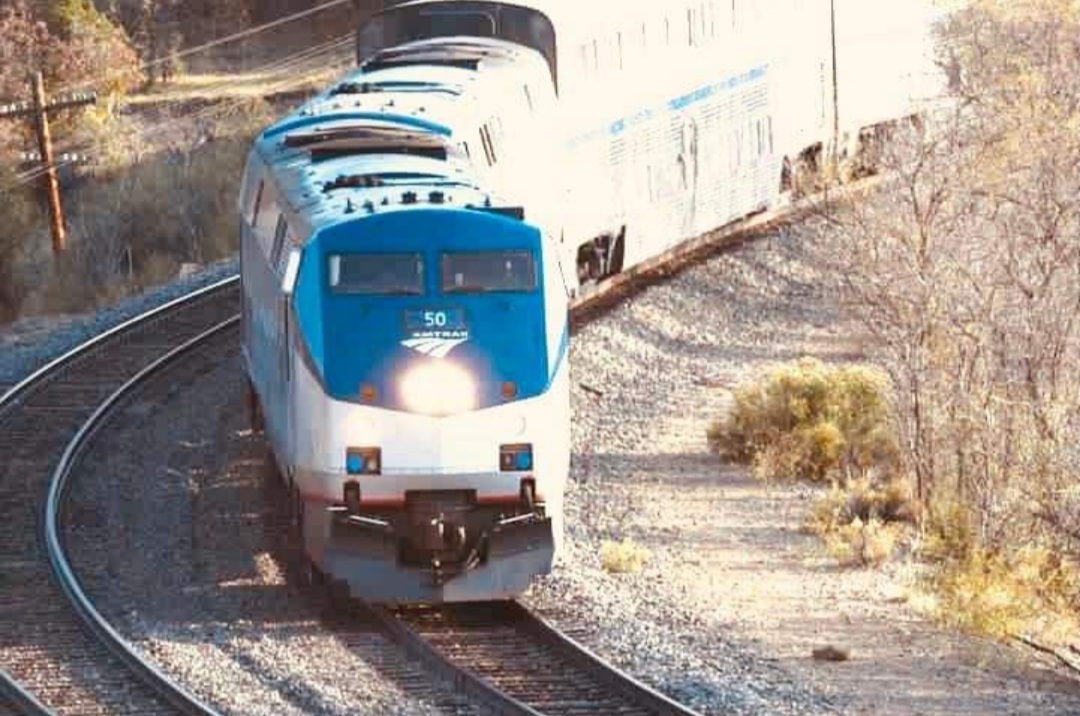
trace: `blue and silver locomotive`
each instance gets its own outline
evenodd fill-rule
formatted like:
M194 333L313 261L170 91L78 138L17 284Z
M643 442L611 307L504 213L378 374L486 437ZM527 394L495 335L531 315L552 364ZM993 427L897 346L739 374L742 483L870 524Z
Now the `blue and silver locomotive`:
M461 58L487 52L496 68L483 78L465 63L425 75L422 88L410 62L382 62L362 70L263 132L249 156L242 193L243 354L250 379L252 401L282 475L292 490L311 568L348 584L353 594L375 602L436 602L509 598L524 591L534 576L549 571L562 535L562 501L569 460L568 335L567 287L548 228L527 216L509 184L470 158L473 135L483 137L485 151L513 158L514 149L488 135L495 109L476 100L479 84L501 85L505 43L417 49L420 53ZM505 131L532 121L521 113L500 113L497 118ZM516 71L517 91L537 74ZM531 64L550 85L541 57Z

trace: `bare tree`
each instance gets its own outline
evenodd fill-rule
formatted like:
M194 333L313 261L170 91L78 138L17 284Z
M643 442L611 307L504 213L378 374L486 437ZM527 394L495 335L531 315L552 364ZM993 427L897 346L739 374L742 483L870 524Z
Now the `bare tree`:
M908 128L886 152L883 168L891 180L874 200L844 210L825 225L827 259L834 264L847 304L872 335L871 348L896 384L900 430L919 497L959 499L973 511L982 544L994 549L1020 537L1044 536L1077 547L1077 530L1057 508L1061 496L1076 480L1070 452L1077 439L1080 392L1080 120L1080 14L1069 0L1035 0L1025 3L977 0L940 28L953 96L922 123Z

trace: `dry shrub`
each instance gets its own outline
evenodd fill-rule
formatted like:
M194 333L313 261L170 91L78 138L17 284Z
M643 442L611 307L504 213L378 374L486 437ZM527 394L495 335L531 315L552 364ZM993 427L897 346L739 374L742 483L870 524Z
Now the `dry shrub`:
M85 310L171 279L183 263L207 263L233 254L237 246L235 207L238 184L249 143L246 139L222 139L205 144L188 153L162 154L134 166L111 181L86 187L77 194L70 217L70 251L55 264L45 299L46 310L64 312Z
M606 571L613 573L632 573L640 571L651 557L651 553L648 549L636 544L632 540L616 541L605 540L601 546L601 564Z
M865 522L877 519L887 523L898 523L915 524L918 516L909 486L899 480L892 480L879 486L866 478L853 481L844 487L835 484L831 490L815 503L807 520L807 526L813 533L824 534L858 520Z
M1054 545L1038 542L987 549L974 509L954 496L946 495L931 505L925 520L918 552L920 557L934 566L923 584L934 596L931 612L943 623L995 637L1026 635L1054 644L1066 643L1080 631L1080 572L1075 564Z
M104 178L123 172L142 161L151 152L139 123L133 116L119 112L117 101L110 99L88 108L82 112L82 120L73 134L73 142L93 146L95 173L97 177Z
M892 557L903 543L917 520L917 509L908 486L899 480L893 480L878 486L866 478L853 481L844 487L837 485L816 502L806 520L807 530L821 537L829 553L843 565L877 565Z
M935 575L932 586L938 597L939 618L952 625L997 637L1032 635L1056 645L1068 640L1080 629L1076 613L1080 606L1080 572L1053 550L1042 546L1025 546L1008 553L993 553L976 548L966 558L950 563Z
M891 558L903 541L907 532L904 524L885 522L875 517L865 522L859 518L825 533L823 539L827 550L841 565L876 566Z
M921 558L931 563L940 564L967 561L977 549L979 537L975 528L975 518L970 507L955 498L943 497L931 503L924 522L919 552Z
M773 367L761 379L741 385L735 391L733 407L727 416L710 426L707 436L711 448L726 459L753 465L755 474L762 478L793 478L821 482L835 476L845 479L873 474L890 474L896 461L897 447L891 431L887 377L874 367L858 365L831 367L814 358L804 358L798 361Z
M10 170L4 170L0 175L0 216L3 220L0 224L0 323L5 323L17 317L27 291L22 265L27 244L34 234L38 213L28 192L22 187L14 184L15 178Z
M900 133L883 154L883 168L891 177L888 188L830 212L814 245L815 259L832 268L840 299L868 338L863 347L893 378L897 431L905 448L903 473L910 476L920 503L929 509L918 553L938 571L944 617L998 635L1015 629L1040 608L1052 612L1056 601L1070 598L1072 565L1080 562L1080 503L1075 490L1080 460L1080 272L1080 193L1080 112L1080 5L1069 0L1017 3L1006 0L973 0L945 16L940 28L940 66L948 68L949 96L919 123ZM1044 555L1060 555L1060 564Z

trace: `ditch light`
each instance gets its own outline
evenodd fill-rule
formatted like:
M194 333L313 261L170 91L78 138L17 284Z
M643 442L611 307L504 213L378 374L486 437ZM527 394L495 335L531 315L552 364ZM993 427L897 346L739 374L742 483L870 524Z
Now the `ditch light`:
M381 475L381 449L377 447L370 448L347 448L346 455L346 470L349 475Z
M529 471L533 469L533 456L531 444L511 444L500 446L500 471L504 472L511 471Z

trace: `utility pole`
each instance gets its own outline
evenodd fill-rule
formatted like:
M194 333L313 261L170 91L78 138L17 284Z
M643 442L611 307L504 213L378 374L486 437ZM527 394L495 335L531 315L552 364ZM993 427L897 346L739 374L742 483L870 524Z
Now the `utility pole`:
M43 76L38 71L32 77L33 98L31 102L23 102L7 105L0 105L0 118L30 117L34 122L34 129L37 137L40 157L45 167L46 188L50 209L50 224L52 235L54 256L66 250L66 230L61 200L59 179L54 154L48 116L49 111L95 103L97 98L95 93L83 93L61 97L48 102L45 94Z
M833 116L833 136L831 156L831 160L834 176L838 173L839 137L839 116L838 83L837 48L836 25L835 0L830 0L830 26L831 48Z

